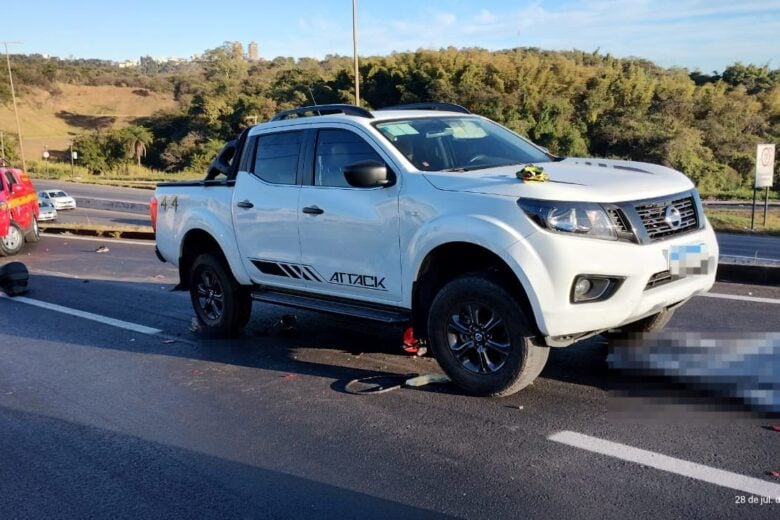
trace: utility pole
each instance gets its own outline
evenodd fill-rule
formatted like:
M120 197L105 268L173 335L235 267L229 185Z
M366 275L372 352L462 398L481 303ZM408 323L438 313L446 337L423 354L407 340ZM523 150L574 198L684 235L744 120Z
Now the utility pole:
M352 0L353 14L353 49L354 63L355 85L355 104L360 107L359 71L358 62L358 50L357 27L357 13L356 0Z
M5 152L4 135L3 131L0 131L0 159L4 159L5 157Z
M22 42L15 42L3 41L5 49L8 74L9 74L9 80L14 110L17 126L18 141L21 157L22 165L22 169L25 173L27 172L25 158L20 120L16 101L15 92L11 68L10 61L10 57L8 47L9 44L19 44Z

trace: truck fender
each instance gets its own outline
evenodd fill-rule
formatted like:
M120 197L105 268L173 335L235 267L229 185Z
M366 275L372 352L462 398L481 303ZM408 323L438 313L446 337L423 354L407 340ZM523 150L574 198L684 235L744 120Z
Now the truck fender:
M213 238L220 248L236 281L242 285L251 285L252 282L241 260L238 246L232 224L232 220L229 215L226 221L220 220L205 208L194 208L182 222L186 222L187 227L179 231L176 235L182 237L179 248L179 257L182 258L184 243L188 233L198 230L206 232Z
M483 215L448 215L432 220L419 228L409 242L404 263L408 268L404 273L404 287L408 288L404 293L404 305L412 307L412 288L418 277L423 262L430 252L443 244L460 242L478 245L497 255L513 272L525 291L536 318L542 315L539 300L528 277L518 261L510 256L507 250L519 243L525 242L525 238L520 231L495 218ZM530 245L527 249L530 254L534 254Z

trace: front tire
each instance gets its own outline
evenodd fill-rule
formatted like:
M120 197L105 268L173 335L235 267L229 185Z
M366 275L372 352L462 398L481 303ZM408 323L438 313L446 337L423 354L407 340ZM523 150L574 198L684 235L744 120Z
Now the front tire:
M538 344L530 318L515 297L494 279L480 274L473 274L460 277L446 284L435 297L430 309L428 320L428 332L431 349L439 364L453 382L468 393L473 395L502 397L515 393L532 383L544 368L549 354L549 348Z
M11 256L17 254L22 248L24 244L24 235L20 227L15 222L11 222L9 228L8 233L0 239L0 256Z
M646 334L660 331L669 323L674 315L675 309L665 309L658 313L629 324L627 324L614 331L610 331L606 335L610 341L624 341L638 335Z
M222 337L228 337L235 336L248 323L251 312L251 295L248 288L239 284L234 278L222 259L213 254L207 253L197 257L193 263L190 273L190 295L194 311L202 330L207 334Z

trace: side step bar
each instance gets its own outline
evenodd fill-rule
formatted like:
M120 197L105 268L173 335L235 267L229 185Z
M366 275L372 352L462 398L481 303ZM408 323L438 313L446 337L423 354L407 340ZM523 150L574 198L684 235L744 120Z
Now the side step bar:
M389 324L402 324L410 321L410 312L399 308L377 306L351 300L347 301L341 300L320 298L299 294L263 288L258 288L252 292L252 300L283 306L298 308L307 310L352 317Z

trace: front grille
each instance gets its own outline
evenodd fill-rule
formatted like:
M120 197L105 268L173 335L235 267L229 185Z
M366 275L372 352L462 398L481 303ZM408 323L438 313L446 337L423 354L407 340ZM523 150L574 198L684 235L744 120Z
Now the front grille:
M672 281L672 276L670 270L666 270L653 274L646 285L645 290L651 289L658 286L663 285Z
M699 224L696 205L692 196L687 196L682 198L639 205L634 207L641 219L650 240L655 241L699 229ZM674 229L667 221L667 212L669 207L677 208L680 218L680 225Z

